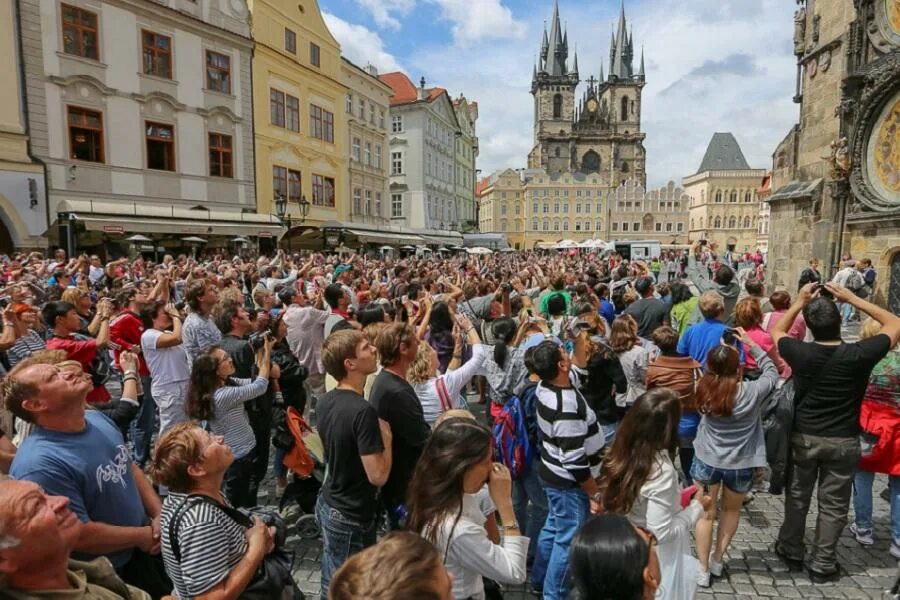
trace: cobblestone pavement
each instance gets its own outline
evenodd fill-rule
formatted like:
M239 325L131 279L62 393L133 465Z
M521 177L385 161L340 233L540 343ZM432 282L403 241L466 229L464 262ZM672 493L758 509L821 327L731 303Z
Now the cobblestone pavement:
M760 494L742 509L740 525L726 556L724 577L715 580L709 589L698 591L697 600L747 600L755 598L767 598L888 599L886 591L898 575L898 561L889 555L890 535L889 505L880 495L887 486L886 476L877 476L874 488L874 516L876 543L870 547L860 546L846 529L838 545L838 559L846 574L838 582L827 584L813 584L805 573L791 573L773 552L773 544L783 520L783 496ZM303 539L292 527L288 541L296 552L295 579L308 598L316 598L319 591L319 565L321 546L320 539ZM509 600L535 599L523 586L508 586L504 596ZM816 503L814 498L807 522L807 544L811 541L815 526ZM843 332L845 341L855 341L858 325L854 324ZM261 503L274 498L274 484L270 482Z

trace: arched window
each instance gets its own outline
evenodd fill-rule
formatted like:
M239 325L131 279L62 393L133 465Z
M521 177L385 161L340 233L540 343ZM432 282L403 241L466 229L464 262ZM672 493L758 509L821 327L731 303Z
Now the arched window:
M506 216L507 214L507 205L506 203L502 203L500 209L501 207L501 216Z
M732 229L736 228L737 224L737 220L735 216L731 216L728 222L728 226L731 230Z
M621 98L620 115L620 121L628 121L628 104L629 100L627 96Z
M602 222L601 220L597 220L595 223L595 230L600 231L602 230Z
M555 231L559 231L560 229L560 223L558 219L554 221L553 226L553 230Z
M629 171L629 166L627 162L625 161L622 162L621 171L624 173L628 173Z
M721 222L722 224L721 217L716 217L714 223L714 227L717 228L721 228Z
M560 147L558 146L557 145L554 149L554 153L555 157L559 158L561 153Z
M545 219L542 224L542 227L543 231L548 231L549 229L549 220Z
M750 191L746 191L745 194L744 200L747 204L752 202L752 192Z
M538 220L534 219L532 222L532 227L530 228L534 231L537 231L539 228Z
M746 216L744 220L744 228L750 228L751 226L751 218L748 216Z
M562 117L562 106L563 100L561 94L558 93L553 96L553 118L558 119Z
M563 229L564 231L568 231L569 229L569 222L567 221L563 221Z
M600 156L592 150L590 150L582 157L581 171L585 173L598 172L600 171L601 165Z
M736 203L738 198L738 194L737 191L732 191L730 195L730 202L732 203Z
M722 191L721 190L717 190L715 194L715 202L718 203L722 203L723 199Z

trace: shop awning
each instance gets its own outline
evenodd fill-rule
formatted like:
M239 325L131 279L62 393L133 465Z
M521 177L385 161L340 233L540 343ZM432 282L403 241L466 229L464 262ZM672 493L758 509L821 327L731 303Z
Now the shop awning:
M422 236L407 234L384 232L380 232L352 229L347 229L347 233L354 235L361 243L369 243L396 246L408 244L421 244L424 240Z
M447 246L462 245L463 240L461 235L457 237L447 236L425 235L421 236L425 239L425 243L435 245Z
M57 213L66 213L75 220L84 224L86 230L113 233L144 233L182 236L189 235L279 237L285 229L276 216L219 209L188 208L171 205L155 205L130 202L103 202L87 200L62 200L57 207Z

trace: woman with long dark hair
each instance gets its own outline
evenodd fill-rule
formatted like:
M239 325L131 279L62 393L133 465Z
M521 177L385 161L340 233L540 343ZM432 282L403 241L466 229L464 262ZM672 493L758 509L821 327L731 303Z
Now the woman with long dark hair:
M453 329L454 325L452 312L447 302L437 302L432 305L429 313L428 330L424 338L437 354L438 362L438 372L442 374L446 373L449 363L453 360L455 341L453 335Z
M662 574L662 599L679 600L693 597L696 587L697 562L690 554L690 531L712 500L698 491L687 508L681 508L681 489L674 461L679 445L678 427L681 415L681 404L678 394L666 388L657 388L643 394L637 399L620 424L612 448L605 458L601 485L603 506L606 511L626 515L635 526L645 527L655 535L659 543L658 551Z
M637 528L621 515L607 513L590 517L573 539L570 550L570 573L572 580L572 600L653 600L661 580L660 565L656 549L658 543L653 533L645 529Z
M234 455L234 461L225 474L225 494L232 505L238 507L248 507L256 505L256 498L251 498L249 491L253 465L251 453L257 444L243 403L265 393L269 384L270 356L275 339L267 339L256 355L257 376L255 380L234 378L235 367L230 355L220 347L214 346L197 357L193 364L186 402L188 415L195 420L208 422L210 433L222 436Z
M713 502L697 525L696 532L697 553L701 564L701 572L697 583L703 587L710 586L710 576L721 576L723 557L738 527L742 503L753 484L754 470L767 464L761 416L765 398L774 390L778 380L778 372L768 354L739 326L738 332L745 348L756 361L761 373L757 380L745 382L737 348L723 343L709 351L706 362L706 372L698 384L695 397L697 408L702 417L694 444L695 454L691 474L695 482L708 488L711 498L718 500L721 487L721 512L715 547L712 546L712 534L717 515L716 503Z
M649 362L650 351L652 344L639 338L637 322L631 315L621 315L614 320L609 337L609 346L618 356L622 370L627 381L627 390L623 393L616 393L616 403L619 408L628 408L635 402L638 397L646 391L646 373Z
M519 584L525 581L528 539L522 536L515 518L511 497L511 480L509 472L503 464L493 463L492 435L487 428L468 418L449 418L438 425L429 439L417 464L408 488L408 528L436 546L448 570L453 575L453 597L457 599L484 599L483 576L502 583ZM505 530L502 543L496 544L490 540L484 527L484 518L475 495L486 483Z

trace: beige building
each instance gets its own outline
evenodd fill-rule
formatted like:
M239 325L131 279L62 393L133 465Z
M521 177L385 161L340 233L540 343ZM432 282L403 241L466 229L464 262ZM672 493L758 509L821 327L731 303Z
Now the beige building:
M49 216L51 241L80 251L113 253L160 248L173 252L189 248L183 237L199 236L211 246L226 246L234 236L275 236L282 230L276 219L255 213L250 65L252 50L246 5L242 2L209 2L113 0L19 0L20 22L31 150L47 167ZM136 233L152 239L156 244L136 248L124 238Z
M17 249L36 249L46 247L47 210L43 168L29 156L27 130L22 102L24 85L18 48L18 25L15 15L15 2L6 2L0 10L0 51L7 59L0 62L0 78L8 83L0 88L0 253L10 254Z
M809 0L801 2L795 15L794 53L798 60L798 85L793 97L800 104L799 121L774 151L769 244L771 281L794 290L800 273L810 257L820 258L826 277L833 274L843 253L851 253L854 259L870 258L877 271L875 300L900 314L900 173L896 157L900 122L900 4L878 0Z
M731 133L714 133L699 168L695 174L683 178L684 190L690 198L689 227L689 237L692 242L705 240L720 252L752 252L756 250L759 216L759 201L757 193L762 178L767 172L763 169L753 169L748 165L736 140Z
M253 38L256 44L253 59L253 85L258 211L264 213L275 214L277 200L283 197L292 228L319 228L323 223L345 219L350 209L348 186L348 121L345 110L347 88L342 81L342 60L338 43L327 28L316 0L250 0ZM309 213L301 221L304 199Z
M772 193L772 174L770 172L765 175L757 192L759 200L759 212L757 238L757 247L764 253L768 253L770 220L770 206L768 199Z
M342 82L347 88L344 112L348 125L347 129L349 153L348 206L348 222L382 227L390 222L388 201L389 195L389 181L387 169L389 143L387 132L388 107L392 89L378 78L378 73L374 66L368 65L363 69L343 57L341 66Z
M525 228L524 203L525 186L520 173L512 169L507 169L495 173L484 179L479 187L479 233L501 233L505 234L510 245L516 248L522 248L523 233Z
M474 231L477 227L475 216L475 167L478 154L478 139L476 133L476 124L478 117L478 106L477 102L467 100L465 95L461 94L452 102L459 127L459 134L456 138L455 145L455 187L457 222L456 226L463 232Z

